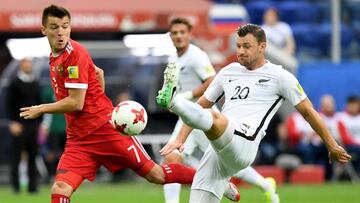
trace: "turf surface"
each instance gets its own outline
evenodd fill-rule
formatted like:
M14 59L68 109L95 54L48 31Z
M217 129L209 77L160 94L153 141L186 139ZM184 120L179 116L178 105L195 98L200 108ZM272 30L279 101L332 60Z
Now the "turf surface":
M98 183L84 183L73 196L71 200L72 203L160 203L164 202L162 190L162 187L158 185L154 185L143 181L135 181L137 182L118 183L114 184ZM284 185L279 187L278 189L282 203L360 203L360 184L342 183L330 183L322 185L305 186L295 185ZM30 195L25 192L15 195L8 186L0 186L0 203L49 203L50 201L49 195L50 189L50 185L46 185L41 188L39 193L35 195ZM262 194L259 189L252 187L240 187L241 197L240 202L249 203L260 203L264 202ZM189 187L183 187L181 198L181 203L185 203L188 202L189 192ZM230 201L222 199L221 203L229 203Z

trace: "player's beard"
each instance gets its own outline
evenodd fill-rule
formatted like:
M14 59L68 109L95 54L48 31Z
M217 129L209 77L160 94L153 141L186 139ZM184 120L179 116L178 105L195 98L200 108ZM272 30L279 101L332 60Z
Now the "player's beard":
M246 57L241 60L239 56L238 62L239 60L239 63L245 67L250 70L252 69L256 62L257 61L251 58L247 57Z

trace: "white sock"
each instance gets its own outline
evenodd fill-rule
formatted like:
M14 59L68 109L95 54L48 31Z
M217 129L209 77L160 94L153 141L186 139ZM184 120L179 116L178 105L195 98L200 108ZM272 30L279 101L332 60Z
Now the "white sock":
M163 186L165 199L165 203L179 203L180 199L181 184L175 183L171 183L169 184L164 184Z
M241 170L233 176L237 178L239 178L252 185L254 185L258 187L265 192L269 191L271 190L271 186L269 184L262 175L258 173L255 169L250 166L249 166L242 170Z
M201 190L192 189L190 194L190 198L189 203L220 203L220 199L219 199L212 193L207 191Z
M211 127L213 123L213 119L210 110L206 109L204 109L199 105L196 103L187 100L181 97L182 96L175 95L175 96L172 101L173 106L172 106L171 110L177 114L181 118L183 122L193 128L202 130L203 131L208 131Z

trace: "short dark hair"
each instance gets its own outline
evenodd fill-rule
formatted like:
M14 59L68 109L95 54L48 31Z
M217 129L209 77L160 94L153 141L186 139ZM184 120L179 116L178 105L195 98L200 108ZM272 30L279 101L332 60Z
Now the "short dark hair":
M351 95L347 97L347 103L352 103L359 102L359 97L358 97L354 95Z
M192 25L188 19L183 17L177 17L175 18L174 18L170 21L169 26L169 30L173 25L178 24L185 24L190 32L192 29Z
M244 37L248 34L252 34L257 40L258 44L260 44L262 42L266 42L266 36L264 31L260 26L253 24L246 24L241 26L237 29L237 33L239 37Z
M42 25L45 26L46 24L46 22L49 16L57 17L58 18L62 18L66 16L70 19L71 19L71 17L70 13L66 8L55 5L51 5L47 7L43 10L42 19Z

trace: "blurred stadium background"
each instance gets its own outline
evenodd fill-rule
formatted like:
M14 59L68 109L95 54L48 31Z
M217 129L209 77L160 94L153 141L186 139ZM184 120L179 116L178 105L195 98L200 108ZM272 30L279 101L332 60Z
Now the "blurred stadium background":
M106 80L106 93L115 102L119 93L128 92L131 98L139 102L147 109L149 116L149 123L144 133L143 140L149 152L157 161L162 161L156 152L164 142L174 126L176 117L155 105L155 95L162 82L162 72L168 56L173 50L171 41L167 34L167 22L174 16L188 17L194 25L194 37L193 42L207 52L217 70L234 60L233 33L239 25L249 22L262 25L264 11L271 6L277 9L281 20L290 25L296 42L296 51L293 57L280 52L267 52L269 59L283 65L296 75L315 107L319 109L321 95L330 94L335 98L337 112L345 109L347 96L360 96L360 0L179 0L131 0L105 0L100 2L93 0L54 1L46 0L10 1L0 0L0 203L41 202L48 201L49 185L46 181L46 172L39 157L39 178L44 184L38 196L14 195L9 188L9 164L10 138L5 106L5 99L8 84L14 78L20 58L29 56L33 57L35 74L44 88L50 84L48 76L48 60L49 48L40 31L42 9L52 3L67 7L72 15L72 38L81 42L87 47L96 64L104 69ZM359 180L350 171L349 167L339 171L337 166L331 166L337 171L336 175L326 180L324 168L320 165L306 165L293 163L289 157L275 163L263 163L260 156L255 163L257 169L266 176L274 176L280 184L280 198L285 202L360 202L360 197L354 192L359 190ZM135 178L134 174L126 170L113 177L104 170L100 170L96 183L80 189L74 197L74 202L91 202L93 192L109 197L105 200L100 197L97 201L112 202L163 202L161 187L156 186L149 189L150 185L141 180L124 182ZM244 202L260 202L256 189L250 188L238 180L233 180L240 185ZM281 120L286 120L294 108L285 105L280 112ZM146 192L139 197L139 192L130 193L128 188ZM188 195L188 189L183 192L185 203ZM121 199L128 194L133 194L129 199ZM26 177L21 182L26 186ZM113 181L121 183L107 185ZM22 167L22 175L26 168ZM154 200L149 199L154 196Z

